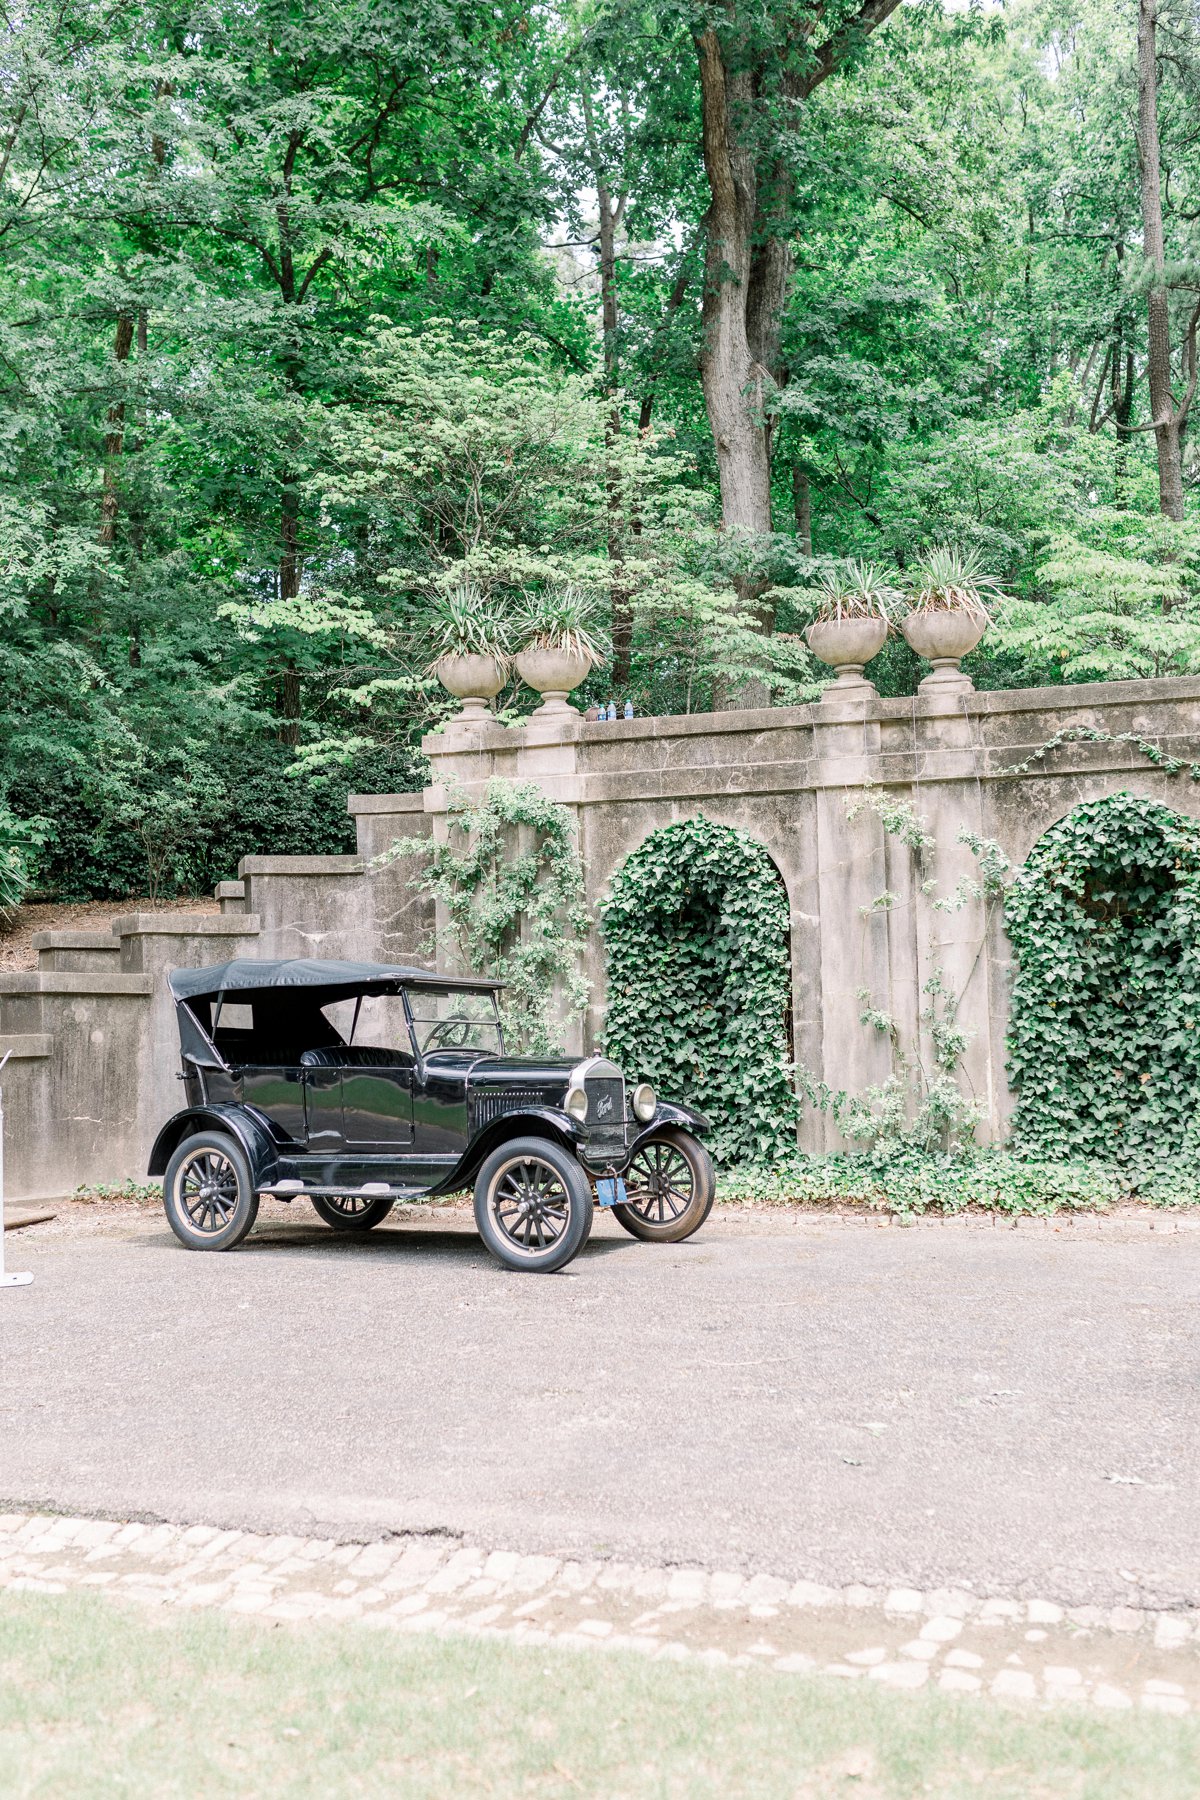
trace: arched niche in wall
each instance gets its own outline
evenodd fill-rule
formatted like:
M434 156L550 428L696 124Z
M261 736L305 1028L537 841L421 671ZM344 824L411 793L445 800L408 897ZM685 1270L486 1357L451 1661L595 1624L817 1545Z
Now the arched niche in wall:
M795 1148L796 1104L791 1081L791 985L789 908L784 879L765 848L748 834L698 816L653 831L618 868L600 913L607 956L606 1052L636 1077L650 1080L663 1097L693 1105L712 1120L712 1148L723 1162L763 1160Z
M1017 966L1008 1027L1008 1073L1016 1096L1011 1132L1016 1148L1045 1157L1085 1156L1143 1171L1200 1149L1200 823L1152 799L1122 792L1078 804L1041 835L1005 897L1005 923Z

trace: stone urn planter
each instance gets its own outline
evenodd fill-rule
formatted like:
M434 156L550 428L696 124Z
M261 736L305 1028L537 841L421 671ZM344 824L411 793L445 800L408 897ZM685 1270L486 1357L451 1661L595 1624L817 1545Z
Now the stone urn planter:
M960 659L977 646L987 630L988 620L984 613L963 609L914 610L901 620L901 631L915 653L933 664L932 670L920 683L921 690L972 690L973 682L960 668Z
M446 653L434 665L434 673L447 691L463 700L463 707L455 717L455 722L478 724L490 722L493 716L486 702L497 694L504 685L505 669L500 659L494 655L474 653Z
M816 620L806 631L806 641L815 656L836 670L837 679L834 685L839 690L874 690L873 684L864 677L864 666L883 648L889 629L886 619L864 615Z
M577 715L577 709L570 705L568 699L570 692L582 683L594 665L593 658L581 651L547 647L531 643L514 657L517 670L523 682L543 695L543 702L533 716L538 717Z

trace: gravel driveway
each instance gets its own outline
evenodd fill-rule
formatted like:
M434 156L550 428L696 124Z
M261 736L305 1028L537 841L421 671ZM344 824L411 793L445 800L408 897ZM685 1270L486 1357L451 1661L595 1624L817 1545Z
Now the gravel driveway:
M885 1230L753 1213L716 1219L683 1247L640 1245L603 1220L585 1253L560 1277L507 1275L485 1255L462 1213L412 1219L353 1241L336 1237L299 1207L269 1218L234 1255L187 1254L155 1213L114 1213L82 1233L55 1223L8 1237L9 1266L33 1269L34 1285L0 1293L0 1503L318 1535L441 1530L489 1547L764 1571L839 1585L972 1584L976 1591L1045 1596L1069 1604L1200 1605L1197 1529L1200 1236L928 1227Z

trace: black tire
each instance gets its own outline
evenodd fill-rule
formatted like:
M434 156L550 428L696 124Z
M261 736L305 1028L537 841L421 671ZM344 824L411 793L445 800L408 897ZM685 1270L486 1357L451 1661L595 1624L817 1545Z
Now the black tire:
M704 1224L715 1199L715 1177L712 1162L705 1148L691 1133L676 1127L665 1127L637 1149L624 1175L629 1202L612 1207L613 1214L626 1231L641 1240L676 1243L690 1237Z
M582 1247L591 1229L594 1207L591 1183L573 1155L553 1140L535 1136L513 1139L491 1153L480 1168L474 1188L474 1212L480 1235L491 1254L508 1268L525 1272L554 1272L569 1263Z
M395 1198L345 1195L329 1197L312 1195L312 1205L321 1219L336 1230L343 1231L368 1230L379 1224L389 1215L395 1204Z
M247 1234L255 1222L259 1203L246 1154L232 1137L211 1129L184 1138L169 1160L163 1179L164 1208L171 1230L187 1248L195 1250L232 1250Z

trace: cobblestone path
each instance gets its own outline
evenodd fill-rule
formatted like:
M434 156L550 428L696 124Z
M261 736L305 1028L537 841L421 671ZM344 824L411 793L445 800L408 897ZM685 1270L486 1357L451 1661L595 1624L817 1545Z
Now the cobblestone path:
M1014 1700L1187 1714L1200 1706L1200 1610L1155 1613L1126 1607L1065 1609L1048 1601L981 1598L963 1589L837 1589L761 1575L598 1561L575 1561L478 1548L447 1538L399 1536L367 1543L245 1533L211 1527L0 1513L0 1588L50 1593L91 1588L152 1605L218 1609L278 1624L329 1619L402 1632L470 1632L522 1642L624 1648L667 1660L697 1657L708 1664L767 1664L785 1673L817 1672L904 1689L927 1688Z

